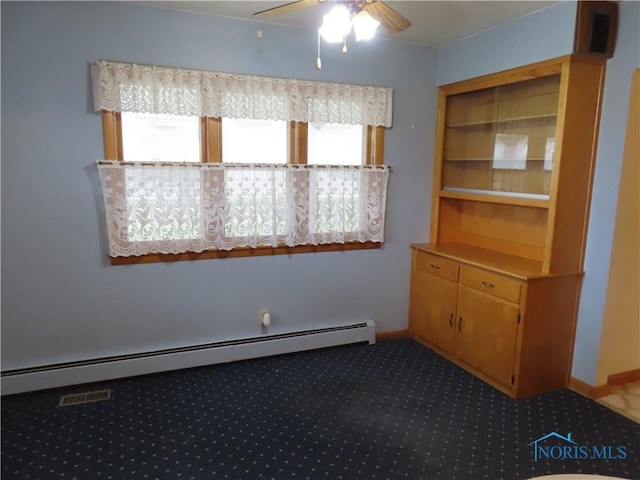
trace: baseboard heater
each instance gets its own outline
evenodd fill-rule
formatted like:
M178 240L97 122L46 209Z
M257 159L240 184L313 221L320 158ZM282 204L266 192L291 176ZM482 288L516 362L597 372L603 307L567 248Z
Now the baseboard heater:
M1 375L1 394L6 395L79 384L90 383L127 377L236 361L361 342L375 343L375 323L369 319L362 322L317 329L307 330L226 341L126 355L117 356L5 371Z

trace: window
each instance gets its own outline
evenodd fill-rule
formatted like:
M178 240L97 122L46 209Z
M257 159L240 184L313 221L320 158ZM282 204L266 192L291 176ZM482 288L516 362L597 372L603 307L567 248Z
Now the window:
M103 116L106 160L99 167L105 200L111 263L204 258L232 255L286 253L332 249L376 248L383 240L388 168L383 166L384 125L390 125L390 89L334 84L322 84L292 80L101 62L93 66L94 103Z
M310 164L321 165L359 165L363 163L364 127L360 125L319 123L310 123L308 127L308 156L307 161Z
M261 163L282 164L287 163L287 130L286 121L222 118L222 134L221 138L222 146L222 161L230 163Z
M195 162L201 161L200 129L200 121L198 117L143 113L123 112L121 116L123 157L132 161L172 161Z

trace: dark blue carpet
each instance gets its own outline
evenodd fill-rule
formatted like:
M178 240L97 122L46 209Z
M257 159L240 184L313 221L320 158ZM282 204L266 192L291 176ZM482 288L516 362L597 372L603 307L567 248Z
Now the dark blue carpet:
M97 386L72 388L2 398L2 479L168 479L524 479L550 473L590 473L640 479L640 425L567 389L524 400L514 401L415 342L405 339L366 345L348 346L111 382ZM57 407L61 394L111 387L112 399L84 405ZM554 437L541 442L549 456L534 461L534 449L527 444L553 431L565 437L569 432L576 446Z

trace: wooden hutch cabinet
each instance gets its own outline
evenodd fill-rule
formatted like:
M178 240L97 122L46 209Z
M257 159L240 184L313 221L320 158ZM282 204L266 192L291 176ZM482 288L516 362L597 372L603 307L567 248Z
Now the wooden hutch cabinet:
M430 243L413 245L409 327L413 337L515 399L566 387L570 376L577 311L581 282L605 68L603 59L572 55L440 87L436 143Z

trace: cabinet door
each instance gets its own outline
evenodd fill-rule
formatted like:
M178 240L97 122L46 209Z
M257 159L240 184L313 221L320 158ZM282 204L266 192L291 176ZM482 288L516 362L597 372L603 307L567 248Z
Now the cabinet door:
M518 305L461 285L458 303L455 344L455 356L469 365L484 373L507 387L511 387L518 321Z
M457 292L458 286L454 282L416 268L413 273L410 303L410 327L412 332L432 344L449 353L453 353Z

